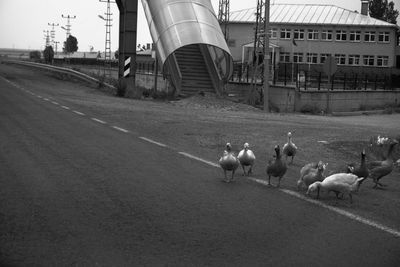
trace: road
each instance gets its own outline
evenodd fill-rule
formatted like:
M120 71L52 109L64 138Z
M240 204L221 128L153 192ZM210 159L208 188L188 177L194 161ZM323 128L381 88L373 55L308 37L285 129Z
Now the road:
M186 157L175 147L153 142L151 137L141 135L140 128L126 127L122 121L113 121L114 116L106 116L105 111L92 106L78 105L64 100L66 92L75 91L77 84L54 79L44 74L24 68L0 64L0 266L400 266L400 237L354 220L285 193L244 178L230 184L221 182L221 170L201 161ZM131 113L132 119L147 128L144 114Z

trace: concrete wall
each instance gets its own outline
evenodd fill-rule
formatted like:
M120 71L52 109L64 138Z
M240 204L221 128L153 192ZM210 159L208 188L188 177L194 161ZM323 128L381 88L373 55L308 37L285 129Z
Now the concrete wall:
M136 73L136 86L138 86L142 88L143 89L149 90L153 90L155 85L155 75L153 74L148 74ZM162 93L160 92L165 93L169 95L173 93L174 91L173 87L170 85L167 79L164 79L162 75L158 75L157 78L157 92Z
M365 91L348 91L337 90L329 92L329 103L331 112L346 112L364 110L370 110L376 108L382 108L386 105L400 105L400 91L369 90ZM293 87L285 87L271 86L270 89L269 96L270 102L272 107L277 108L281 112L299 112L306 108L315 107L315 110L326 111L327 107L327 91L310 91L298 90ZM233 97L245 99L252 86L249 84L229 83L228 86L227 93Z

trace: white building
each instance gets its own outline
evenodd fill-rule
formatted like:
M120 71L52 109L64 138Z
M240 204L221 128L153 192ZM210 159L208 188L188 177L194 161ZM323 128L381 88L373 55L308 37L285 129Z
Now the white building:
M400 66L400 58L395 56L398 48L398 26L370 17L366 15L368 2L361 0L363 14L332 5L284 4L270 5L270 46L275 63L291 62L302 64L321 64L329 54L336 57L338 65L355 66L364 66L384 68ZM256 18L256 8L234 11L230 14L229 33L229 45L234 61L239 62L251 62L253 58L254 30Z

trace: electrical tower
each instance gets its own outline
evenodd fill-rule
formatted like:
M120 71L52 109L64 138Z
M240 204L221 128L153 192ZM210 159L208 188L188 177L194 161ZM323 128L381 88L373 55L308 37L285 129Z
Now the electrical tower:
M268 112L269 110L269 96L268 98L269 90L269 72L270 74L269 65L270 58L269 47L269 18L270 0L257 0L256 21L254 37L254 43L253 66L253 93L257 92L257 81L259 76L263 85L263 94L264 110ZM258 71L259 67L261 67L261 71L259 74Z
M45 48L49 46L50 46L50 37L49 30L43 30L43 31L45 35L44 34L45 44Z
M223 31L225 40L228 42L229 36L229 31L228 26L230 18L230 0L219 0L219 4L218 19L219 22Z
M69 16L71 15L64 16L62 13L62 18L66 18L67 19L66 30L67 39L70 35L71 29L71 25L70 20L72 19L76 19L76 18L75 14L74 16Z
M109 71L109 75L111 74L110 69L111 71L111 29L112 23L111 25L112 20L111 15L112 15L110 5L110 3L116 3L109 0L99 0L99 2L103 2L107 3L107 11L108 12L104 13L106 17L104 19L104 17L100 15L98 16L106 22L106 29L105 46L105 50L104 69L104 74L106 74L106 69L110 70Z
M60 25L57 23L58 24L54 23L48 23L49 26L53 26L52 27L50 34L51 40L51 44L54 48L55 42L55 27Z

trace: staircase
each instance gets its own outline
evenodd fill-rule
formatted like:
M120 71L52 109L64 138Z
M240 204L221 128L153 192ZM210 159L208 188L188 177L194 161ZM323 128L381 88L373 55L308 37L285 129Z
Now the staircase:
M182 76L181 90L181 94L186 95L191 95L196 94L202 91L207 92L215 93L215 89L213 85L202 54L200 50L200 47L197 43L192 45L186 46L179 49L175 52L175 54Z

